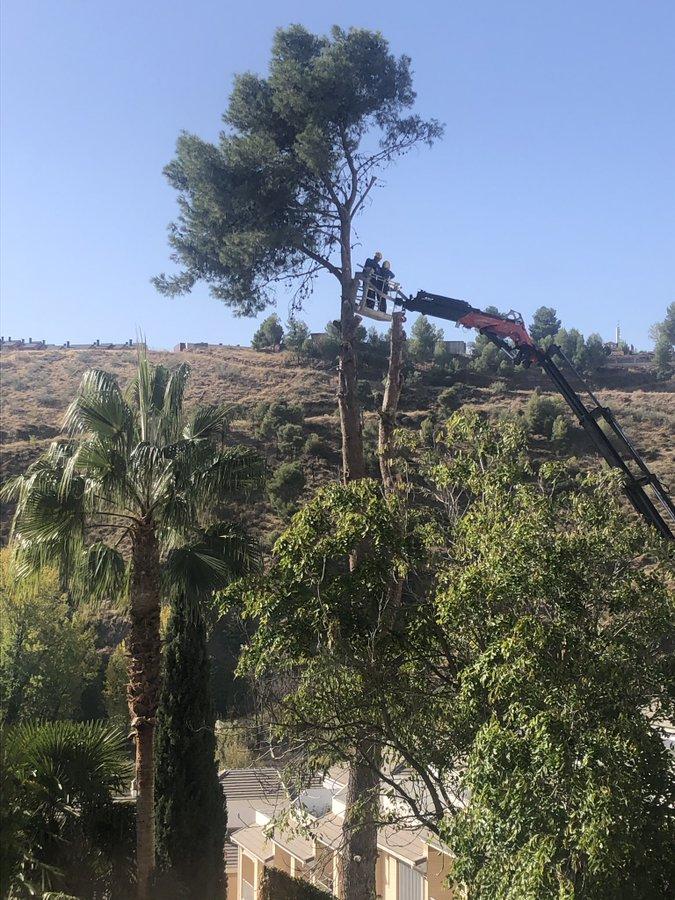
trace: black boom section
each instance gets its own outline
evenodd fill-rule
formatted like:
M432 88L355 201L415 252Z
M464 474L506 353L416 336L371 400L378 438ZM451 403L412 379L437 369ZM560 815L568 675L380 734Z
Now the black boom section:
M633 507L666 538L675 539L675 507L657 476L652 473L635 447L625 434L609 409L601 405L592 392L586 388L593 404L589 409L551 357L556 354L569 362L559 347L553 346L545 353L540 350L537 354L539 364L549 376L590 437L599 453L609 465L622 471L624 477L625 491ZM606 431L600 426L601 420L606 424Z
M462 317L475 310L468 302L420 290L415 296L408 299L403 304L406 310L414 311L430 316L445 319L456 322Z

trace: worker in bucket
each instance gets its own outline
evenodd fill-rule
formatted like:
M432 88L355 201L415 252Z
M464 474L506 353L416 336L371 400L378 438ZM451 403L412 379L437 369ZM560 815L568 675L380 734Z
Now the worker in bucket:
M390 261L386 260L381 265L378 278L378 288L380 292L379 301L379 310L382 312L386 312L386 296L388 292L390 283L395 277L391 267Z
M370 308L375 308L377 296L376 292L374 288L379 287L379 280L381 269L380 262L382 258L382 252L376 251L373 257L367 259L364 265L364 273L368 278L368 287L366 295L366 305Z

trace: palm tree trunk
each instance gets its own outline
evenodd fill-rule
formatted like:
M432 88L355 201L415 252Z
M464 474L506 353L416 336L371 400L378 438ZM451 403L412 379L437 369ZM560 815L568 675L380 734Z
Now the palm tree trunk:
M132 548L133 566L130 596L131 600L131 627L129 641L129 672L128 699L136 748L135 770L137 794L136 820L137 834L137 898L147 900L155 862L154 811L154 737L160 685L160 663L161 651L159 626L160 606L159 577L159 546L152 521L139 524L132 533Z

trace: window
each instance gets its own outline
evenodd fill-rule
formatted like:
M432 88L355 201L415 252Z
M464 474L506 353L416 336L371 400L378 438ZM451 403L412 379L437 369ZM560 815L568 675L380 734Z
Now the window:
M399 861L398 864L398 900L423 900L424 890L423 876L413 868Z

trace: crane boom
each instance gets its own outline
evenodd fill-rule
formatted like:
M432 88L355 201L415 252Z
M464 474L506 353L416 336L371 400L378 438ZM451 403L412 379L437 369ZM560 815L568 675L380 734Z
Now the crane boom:
M578 375L590 400L585 402L571 384L553 358L558 356L575 372L573 367L559 346L553 345L546 350L539 348L528 333L521 315L512 311L505 315L478 310L465 301L419 290L416 296L399 300L404 309L451 321L477 330L502 349L516 362L529 366L534 363L540 366L547 374L591 439L596 449L610 466L622 472L626 495L636 511L665 537L675 541L675 508L662 483L649 469L639 452L626 435L609 408L603 406Z

